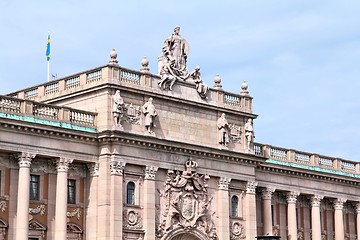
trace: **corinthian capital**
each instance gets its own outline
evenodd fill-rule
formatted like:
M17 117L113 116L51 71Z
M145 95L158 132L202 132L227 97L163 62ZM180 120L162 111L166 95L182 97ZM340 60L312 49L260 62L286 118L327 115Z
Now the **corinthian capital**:
M158 169L158 167L152 166L146 166L145 171L145 180L155 180L156 173Z
M90 176L93 177L98 177L99 175L99 163L89 163L88 165L87 163L88 170L89 168Z
M110 163L110 167L111 175L123 176L121 175L123 175L123 171L125 167L125 165L126 163L119 160L112 160Z
M231 178L221 177L219 180L218 184L218 188L221 190L228 190L231 180Z
M343 198L339 198L335 200L334 203L334 209L337 210L343 210L344 204L347 200Z
M287 199L288 203L296 203L297 199L297 198L300 194L300 192L294 191L290 192L288 192L287 195Z
M313 195L311 198L311 203L312 207L319 207L321 203L321 201L323 198L323 196L319 195Z
M254 194L256 193L256 189L258 182L254 181L248 181L246 187L246 193L249 194Z
M73 161L73 159L68 158L64 157L60 157L57 161L56 159L56 166L57 172L67 172L69 168L69 166Z
M262 195L262 199L271 200L273 192L277 189L273 187L268 187L261 190Z
M28 152L24 152L16 154L15 153L15 158L18 159L18 163L20 168L30 168L31 163L34 158L35 158L36 154Z

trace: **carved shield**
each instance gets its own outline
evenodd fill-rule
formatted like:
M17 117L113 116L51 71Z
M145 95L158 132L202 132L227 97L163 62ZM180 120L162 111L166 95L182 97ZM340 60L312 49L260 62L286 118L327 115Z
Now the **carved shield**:
M195 216L196 211L197 201L193 198L192 194L185 194L181 200L181 214L183 218L189 221L190 220Z

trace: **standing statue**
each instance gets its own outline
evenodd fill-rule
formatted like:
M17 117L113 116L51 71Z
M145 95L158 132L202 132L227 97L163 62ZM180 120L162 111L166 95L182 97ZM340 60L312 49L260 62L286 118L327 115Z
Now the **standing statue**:
M226 147L229 142L229 130L230 130L228 122L225 117L225 113L224 112L218 120L217 119L218 135L218 143Z
M204 84L201 78L200 69L200 68L198 65L190 74L190 76L193 78L195 85L196 83L195 87L197 91L201 98L206 98L206 94L209 88L206 84Z
M170 61L174 59L175 61L174 68L181 71L185 71L186 73L187 67L187 56L189 51L189 47L187 41L183 38L181 37L179 33L180 31L180 27L175 27L173 32L172 35L165 40L163 48L163 53L166 58Z
M253 127L252 119L248 119L248 120L245 124L244 129L245 127L245 136L247 143L247 148L248 150L252 150L252 146L254 138L255 138Z
M113 108L114 126L115 128L118 127L122 128L121 121L124 115L125 105L123 99L120 94L120 90L116 90L115 94L112 96L113 102Z
M152 102L153 102L153 98L150 97L148 101L142 106L142 110L145 116L145 124L144 124L146 128L149 133L153 133L154 132L150 129L153 127L157 127L156 126L154 122L157 115L157 113L155 107Z

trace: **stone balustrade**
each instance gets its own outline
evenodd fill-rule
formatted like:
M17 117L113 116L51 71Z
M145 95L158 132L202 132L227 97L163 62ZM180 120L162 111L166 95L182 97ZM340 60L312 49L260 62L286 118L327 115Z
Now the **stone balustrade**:
M158 87L158 81L160 80L160 76L145 72L136 71L113 65L107 65L84 72L48 82L40 85L8 94L7 96L12 97L37 101L44 101L55 98L55 97L87 89L104 84L114 84L127 87L160 94L167 94L166 91L162 90ZM236 94L224 91L222 88L218 89L210 88L207 94L207 98L206 102L210 105L220 106L226 108L237 110L249 113L252 113L252 97L248 94ZM192 97L189 95L197 96L197 93L195 89L195 84L191 80L186 81L178 81L176 84L180 85L182 95L178 95L174 94L175 97L204 102L201 98Z
M268 162L275 162L284 163L283 165L293 164L290 166L298 166L300 165L311 170L322 169L326 172L340 171L340 172L352 174L357 174L356 177L360 179L360 163L358 162L346 160L339 158L330 157L326 156L289 149L256 143L254 145L254 154L260 156L265 157L273 161Z
M27 100L15 98L4 96L0 96L0 112L4 114L11 114L25 116L31 116L35 118L44 119L54 120L60 122L64 122L71 123L76 125L80 125L92 127L96 127L96 118L97 114L95 113L79 110L66 107L63 107L36 102L31 100Z

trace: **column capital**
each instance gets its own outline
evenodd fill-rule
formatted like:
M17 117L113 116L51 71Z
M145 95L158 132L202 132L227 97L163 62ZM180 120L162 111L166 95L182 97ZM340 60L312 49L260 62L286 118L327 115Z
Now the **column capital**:
M356 207L356 211L359 215L360 213L360 202L357 202ZM359 234L360 234L360 233L359 232Z
M14 154L15 157L18 161L19 167L22 168L30 168L31 163L33 159L34 159L36 155L35 153L26 152L22 152L20 153Z
M268 187L261 190L262 196L261 194L262 198L262 199L267 200L271 200L273 192L274 193L276 189L275 187Z
M297 199L297 198L300 194L300 192L296 191L290 191L292 192L288 192L286 196L287 196L287 202L290 203L296 203Z
M119 160L112 160L110 163L110 167L111 175L121 176L123 175L123 171L125 167L126 163Z
M88 165L87 163L88 170L89 168L90 176L93 177L98 177L99 175L99 163L89 163Z
M145 171L145 175L144 179L147 180L155 180L156 174L158 170L158 167L152 166L146 166Z
M231 178L221 177L218 182L218 189L221 190L227 190L229 189L230 181L231 183Z
M256 188L258 184L258 182L254 181L248 181L246 185L246 193L249 194L255 194L256 192Z
M65 157L60 157L60 158L56 160L56 166L57 172L67 172L70 164L73 162L73 159Z
M321 203L321 201L323 198L323 196L321 195L315 195L311 196L311 203L312 207L319 207Z
M334 209L337 210L343 210L344 204L347 200L343 198L339 198L335 200L333 204L334 204Z

